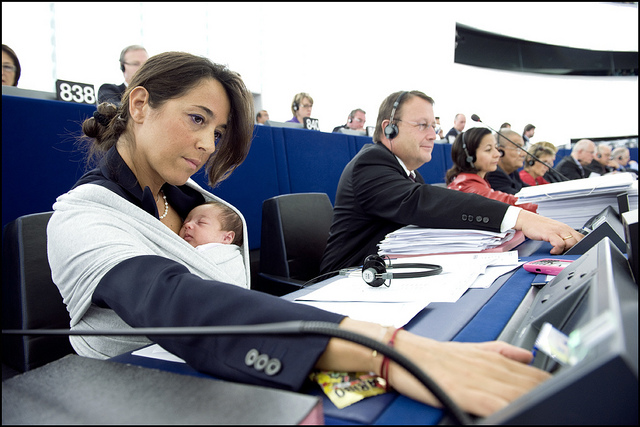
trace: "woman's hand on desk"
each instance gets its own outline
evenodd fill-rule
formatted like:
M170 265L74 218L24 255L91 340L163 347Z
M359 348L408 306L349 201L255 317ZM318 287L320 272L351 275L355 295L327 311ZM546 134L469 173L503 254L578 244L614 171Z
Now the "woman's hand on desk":
M394 348L408 358L435 381L463 410L478 416L487 416L500 409L549 378L550 374L527 364L532 360L532 353L504 342L469 343L441 342L419 336L401 329L395 336ZM372 352L369 348L333 337L315 367L322 370L331 370L341 372L374 372L381 377L383 355ZM388 367L387 379L390 385L400 393L413 399L440 408L440 402L423 385L419 380L392 361ZM339 326L385 343L389 342L396 329L368 322L359 321L346 317Z
M528 365L532 358L532 352L498 341L478 343L440 342L418 336L401 330L396 339L395 348L407 356L422 369L464 410L477 416L485 417L497 411L551 377L549 373ZM393 362L388 373L391 386L404 395L436 407L441 407L439 401L418 382L414 377Z
M533 213L525 210L521 210L516 221L515 229L523 232L526 237L535 240L540 240L549 242L553 247L550 253L554 255L560 255L569 249L585 236L573 228L559 221Z

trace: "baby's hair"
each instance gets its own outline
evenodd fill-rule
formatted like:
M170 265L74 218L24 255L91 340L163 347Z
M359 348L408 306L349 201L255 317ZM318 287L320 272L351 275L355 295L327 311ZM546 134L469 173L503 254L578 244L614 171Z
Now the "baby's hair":
M241 217L229 206L219 201L212 200L205 203L205 204L214 206L219 208L220 213L219 220L223 231L233 231L235 235L234 239L231 243L241 247L243 243L243 225Z

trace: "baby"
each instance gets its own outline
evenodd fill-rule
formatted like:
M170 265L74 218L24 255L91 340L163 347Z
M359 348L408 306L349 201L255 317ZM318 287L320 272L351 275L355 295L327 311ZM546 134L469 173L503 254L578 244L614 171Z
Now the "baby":
M242 285L246 283L245 265L240 247L243 243L242 219L232 208L218 201L210 201L194 208L187 216L178 235L193 246L196 250L201 251L227 272L234 280L234 284Z

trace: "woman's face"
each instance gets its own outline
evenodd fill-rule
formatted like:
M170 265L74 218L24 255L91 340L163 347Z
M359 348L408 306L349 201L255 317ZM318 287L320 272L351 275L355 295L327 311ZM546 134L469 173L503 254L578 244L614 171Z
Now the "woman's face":
M296 112L296 116L298 119L301 124L303 121L302 119L306 117L310 117L311 116L313 104L312 105L311 101L306 97L305 96L299 104L298 109Z
M225 133L230 112L230 103L222 84L215 79L206 79L180 98L170 100L158 109L151 108L148 103L136 101L139 97L149 97L144 88L135 88L140 92L131 98L130 106L134 129L135 142L132 155L134 167L132 169L142 186L149 185L162 185L166 182L175 185L182 185L194 174L203 167L210 156L215 150L215 142Z
M15 65L10 55L3 51L2 54L2 63L3 67L2 72L2 85L13 86L15 82L15 78L16 74Z
M530 174L535 178L543 176L547 173L549 169L548 165L553 165L555 160L555 155L543 155L538 158L544 163L537 162L537 160L530 169Z
M474 164L478 174L483 177L488 172L496 171L501 152L498 151L496 141L492 134L487 134L482 139L476 151L476 160Z

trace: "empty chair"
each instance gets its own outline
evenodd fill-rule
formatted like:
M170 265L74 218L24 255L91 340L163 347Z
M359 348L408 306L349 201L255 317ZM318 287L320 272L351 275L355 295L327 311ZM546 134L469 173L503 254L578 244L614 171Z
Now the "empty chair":
M299 289L306 282L319 276L320 264L326 245L333 214L333 207L326 193L295 193L276 196L263 201L260 252L260 270L258 283L254 284L253 289L279 296Z
M70 325L70 318L58 289L52 280L47 257L46 225L53 212L45 212L22 216L7 224L4 230L2 256L2 329L68 329ZM20 372L24 372L38 367L74 352L67 336L6 335L2 334L2 359L4 364Z

